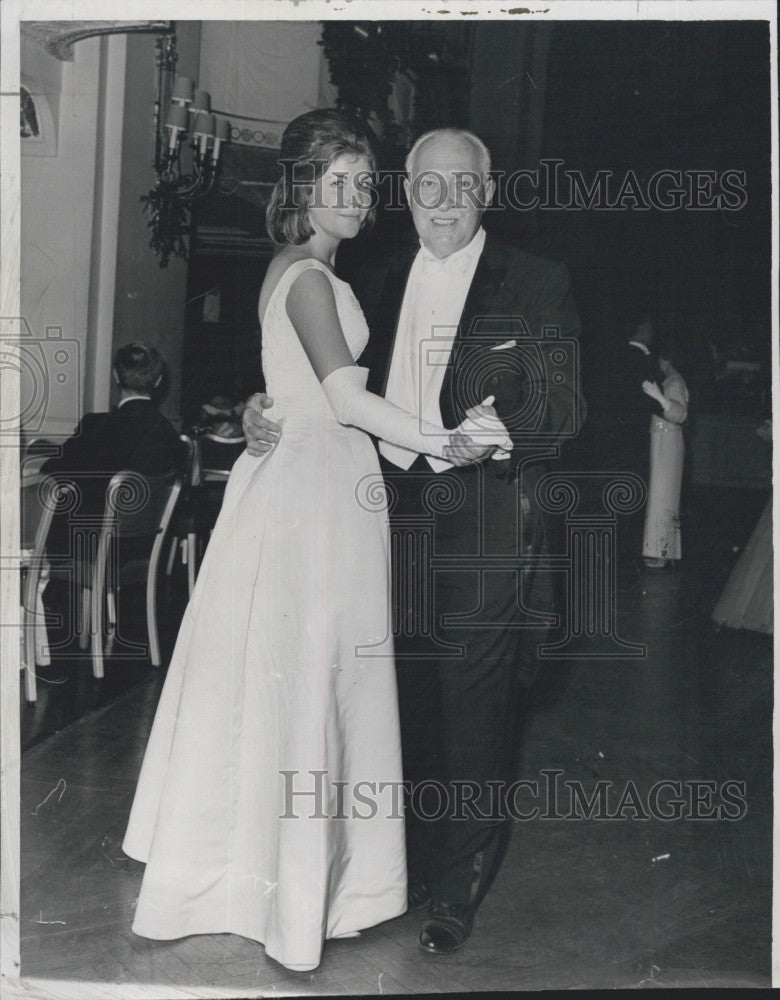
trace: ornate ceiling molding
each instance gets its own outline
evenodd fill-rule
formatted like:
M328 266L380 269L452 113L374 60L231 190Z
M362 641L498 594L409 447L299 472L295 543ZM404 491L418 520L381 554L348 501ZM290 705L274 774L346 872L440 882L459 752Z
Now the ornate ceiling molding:
M141 33L168 34L174 31L173 21L50 21L46 22L21 22L21 33L41 45L49 54L62 61L73 61L73 44L87 38L103 35Z

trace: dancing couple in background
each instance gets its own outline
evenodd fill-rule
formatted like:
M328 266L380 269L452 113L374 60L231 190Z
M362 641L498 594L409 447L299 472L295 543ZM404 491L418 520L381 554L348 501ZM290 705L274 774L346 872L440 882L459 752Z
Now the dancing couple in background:
M369 132L360 120L340 111L318 110L295 119L284 133L280 158L288 163L267 210L269 233L280 248L268 269L259 297L266 396L248 406L243 419L251 445L232 470L221 511L179 634L145 756L123 848L147 865L132 929L151 939L228 931L260 941L270 956L293 970L316 968L326 939L351 936L414 907L428 905L418 943L426 953L448 953L463 945L506 844L506 819L427 822L382 800L377 810L354 809L356 786L399 788L402 781L472 782L478 807L495 781L510 781L522 677L531 675L540 629L528 629L525 586L533 584L534 610L551 611L550 583L533 577L533 558L544 550L544 523L533 493L542 465L521 431L527 380L518 362L520 338L554 325L569 339L579 333L565 268L521 253L486 236L480 221L493 192L488 151L476 136L459 130L438 130L419 139L408 156L407 194L421 246L392 263L366 318L351 288L334 273L336 250L371 220L369 177L376 165ZM421 510L433 484L447 483L460 501L435 517L437 551L468 559L469 572L452 571L427 582L432 607L392 607L388 509L376 495L383 473L395 501L391 518ZM566 438L577 424L578 386L556 384L544 395L542 422L547 441ZM425 615L463 614L479 606L479 616L465 628L446 625L438 634L458 655L419 654ZM505 556L501 572L474 574L474 556ZM407 646L394 651L392 613L404 617ZM479 179L464 199L463 177ZM363 357L373 358L369 392ZM325 775L320 798L314 793L315 775ZM370 325L377 350L366 352ZM487 317L476 338L474 320Z

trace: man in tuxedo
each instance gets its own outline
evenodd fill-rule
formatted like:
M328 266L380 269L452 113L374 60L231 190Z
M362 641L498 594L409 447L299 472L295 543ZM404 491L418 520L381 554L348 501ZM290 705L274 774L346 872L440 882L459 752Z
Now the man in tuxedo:
M615 393L616 410L620 414L624 441L621 453L624 467L633 471L648 480L648 460L647 437L651 415L663 413L658 402L641 390L644 381L656 382L659 377L658 361L654 349L655 332L651 320L643 315L637 320L635 327L619 357L619 367L615 374L615 381L620 383L620 391Z
M405 779L410 785L406 811L410 909L429 904L417 944L425 953L448 954L467 942L477 908L498 869L510 829L501 790L514 780L516 731L523 686L535 673L536 649L553 615L550 575L534 571L537 557L545 551L545 522L534 491L547 459L555 456L559 443L576 431L581 414L575 353L579 324L565 267L521 252L486 234L480 222L494 191L488 151L477 137L460 129L440 129L420 137L408 155L405 188L420 245L392 260L369 298L355 285L371 330L369 353L360 360L370 371L368 388L427 420L457 427L471 408L489 396L515 443L509 458L498 458L476 438L457 447L468 464L458 467L379 441L380 463L389 488L391 527L394 532L394 626ZM250 453L272 447L276 429L259 411L269 401L255 397L244 414ZM430 549L414 543L418 526L430 532Z
M71 437L64 443L61 455L48 461L42 470L48 473L61 472L71 474L104 474L107 478L124 468L150 474L161 473L178 466L182 458L183 446L173 426L161 413L152 399L162 380L164 363L154 346L135 341L119 349L114 356L112 374L119 388L118 406L110 412L84 414Z
M123 469L153 475L181 467L185 449L170 421L161 414L152 397L162 380L164 363L158 351L150 345L135 341L120 348L114 356L112 374L119 388L118 405L110 412L87 413L80 420L72 436L63 444L61 454L44 462L41 472L64 476L76 483L80 493L80 503L73 515L80 518L100 515L104 508L106 488L112 476ZM47 541L47 549L50 554L69 555L71 543L70 517L63 514L54 517Z

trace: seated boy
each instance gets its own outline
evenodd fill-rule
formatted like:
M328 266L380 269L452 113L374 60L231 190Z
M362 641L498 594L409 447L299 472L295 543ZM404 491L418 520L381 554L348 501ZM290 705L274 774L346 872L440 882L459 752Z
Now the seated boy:
M104 477L103 492L111 476L120 470L127 469L147 474L158 474L180 466L183 459L184 447L170 421L161 414L152 399L153 392L160 384L163 374L163 360L155 348L137 341L121 348L114 354L113 377L121 389L117 407L110 412L86 414L79 423L72 437L64 443L61 456L48 460L41 470L47 474L58 473Z
M73 547L74 538L72 526L78 522L95 524L104 509L106 488L112 476L123 469L152 475L182 468L186 450L171 422L160 413L152 397L162 380L164 363L155 347L136 341L119 349L114 356L113 377L121 389L118 404L111 412L88 413L80 421L72 437L65 442L60 456L47 460L40 471L50 475L58 475L76 483L81 495L77 508L71 513L54 516L47 540L47 554L61 565L79 557ZM46 594L47 603L61 603L49 587ZM73 607L73 594L66 602Z

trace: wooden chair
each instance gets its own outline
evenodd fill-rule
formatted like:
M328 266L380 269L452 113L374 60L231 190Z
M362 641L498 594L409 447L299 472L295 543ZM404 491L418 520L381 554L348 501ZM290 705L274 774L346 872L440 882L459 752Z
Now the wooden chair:
M35 701L37 697L36 666L49 663L49 657L45 618L43 614L42 591L50 576L67 571L68 567L59 565L55 557L49 558L46 551L47 538L55 514L65 515L77 508L80 500L80 493L75 483L61 478L37 475L26 478L22 486L21 517L21 566L24 572L22 619L23 623L22 646L22 662L25 673L25 693L27 701ZM82 604L79 623L84 627L84 609Z
M34 437L24 442L23 447L23 452L24 458L39 456L50 457L54 454L59 454L60 446L54 441L45 437Z
M199 469L197 461L197 449L194 441L189 435L181 434L179 439L184 443L186 453L183 469L183 488L169 528L169 534L171 541L165 574L170 577L172 572L177 550L180 549L182 564L187 566L188 596L192 595L197 570L198 544L197 491L199 481Z
M199 482L218 481L226 481L235 462L247 447L245 438L224 437L213 433L208 432L197 437L196 442L196 459L199 471Z
M233 465L246 446L245 438L229 438L210 433L200 434L194 441L182 434L192 448L192 461L189 478L176 511L170 531L171 545L168 555L166 574L171 577L177 549L181 548L182 562L187 565L188 596L193 593L201 552L212 530L220 509L225 485Z
M40 468L47 459L57 457L61 451L61 446L54 441L43 437L35 437L23 443L21 450L20 469L23 486L33 477L40 474Z
M109 642L113 642L117 624L116 600L123 574L132 577L142 570L146 581L146 619L150 658L153 665L159 666L161 662L156 616L157 574L164 539L182 488L182 475L177 471L151 476L129 471L122 471L113 476L107 487L105 505L95 559L92 567L89 624L94 677L104 677L103 610L107 607ZM123 544L130 543L135 550L129 562L123 558Z

